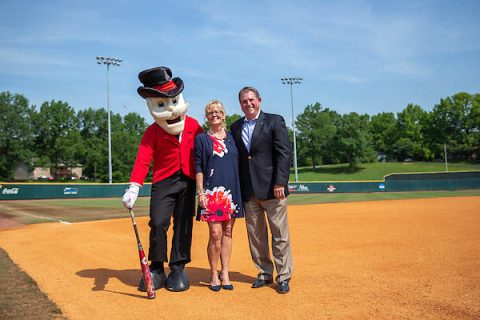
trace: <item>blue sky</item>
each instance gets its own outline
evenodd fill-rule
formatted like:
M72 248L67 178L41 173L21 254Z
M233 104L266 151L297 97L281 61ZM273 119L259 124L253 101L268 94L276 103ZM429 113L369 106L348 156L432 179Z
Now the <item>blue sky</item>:
M461 91L480 93L480 1L423 0L413 1L310 1L306 0L286 1L234 1L121 1L61 0L37 1L0 0L0 90L23 94L37 108L45 101L63 100L76 109L106 107L106 66L97 65L95 56L108 56L123 59L122 66L110 68L110 107L113 112L123 114L134 111L151 121L145 102L135 91L139 84L137 76L140 71L155 66L167 66L185 82L184 98L190 103L189 114L203 123L203 107L212 98L223 100L229 114L241 113L237 99L238 90L245 85L257 86L262 96L262 110L283 114L289 124L292 116L289 86L281 84L280 78L287 76L303 77L303 83L293 87L295 114L300 113L308 105L317 102L342 114L352 112L374 115L380 112L399 112L410 102L429 110L442 99Z

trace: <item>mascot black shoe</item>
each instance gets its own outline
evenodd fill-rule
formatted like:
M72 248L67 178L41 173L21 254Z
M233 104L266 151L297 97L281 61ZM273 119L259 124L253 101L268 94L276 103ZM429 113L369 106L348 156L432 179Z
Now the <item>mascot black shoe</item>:
M166 286L165 286L169 291L178 292L188 290L190 286L186 273L184 270L184 266L182 265L174 265L171 269L170 273L166 281Z
M161 289L165 286L166 280L167 279L165 274L164 271L156 270L152 270L151 272L152 282L153 280L155 290ZM142 292L146 292L145 284L144 281L143 276L139 283L138 290Z

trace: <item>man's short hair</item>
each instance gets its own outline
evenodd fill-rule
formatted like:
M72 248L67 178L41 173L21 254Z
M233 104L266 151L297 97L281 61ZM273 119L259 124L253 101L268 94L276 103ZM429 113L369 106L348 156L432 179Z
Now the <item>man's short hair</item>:
M260 97L260 95L256 88L252 87L246 86L239 91L239 95L238 96L240 102L243 94L249 91L253 92L257 99L261 98Z

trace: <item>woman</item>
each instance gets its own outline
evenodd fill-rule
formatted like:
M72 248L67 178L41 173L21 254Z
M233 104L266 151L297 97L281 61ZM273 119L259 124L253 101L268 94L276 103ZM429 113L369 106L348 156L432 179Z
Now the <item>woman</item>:
M207 132L197 135L194 148L196 173L196 179L198 202L197 219L208 223L210 233L207 250L211 271L209 288L213 291L218 291L222 288L228 290L233 290L229 275L229 267L232 248L232 231L236 218L243 217L238 170L238 153L232 135L226 131L225 115L225 108L219 100L212 100L205 106L205 116L210 127ZM217 268L219 259L221 263L221 272L218 273Z

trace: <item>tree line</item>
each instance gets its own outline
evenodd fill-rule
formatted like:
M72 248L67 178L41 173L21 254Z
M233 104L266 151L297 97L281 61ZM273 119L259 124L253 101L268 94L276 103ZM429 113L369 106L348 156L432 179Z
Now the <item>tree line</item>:
M72 168L81 165L83 169L83 175L95 181L108 181L108 112L103 108L96 109L90 108L76 112L69 104L61 101L45 102L38 108L29 105L28 101L23 95L6 92L1 92L0 97L0 180L12 180L15 169L20 162L26 164L30 170L34 167L44 167L51 168L53 178L57 178L55 168L61 165ZM114 182L128 181L142 135L147 126L145 119L136 113L130 113L122 117L118 114L111 113L112 169L112 178Z
M326 164L347 163L354 169L359 163L377 161L378 157L390 161L403 161L409 159L417 161L435 161L444 159L444 146L448 146L448 160L465 161L477 161L480 145L480 95L461 92L443 99L429 112L414 104L407 105L404 110L396 114L384 112L371 116L354 112L342 115L317 103L308 106L295 118L298 166L315 166ZM28 99L20 94L0 92L0 180L13 180L15 168L21 163L27 165L30 170L34 167L49 167L55 178L55 168L61 165L72 168L78 165L83 166L83 175L95 181L108 181L108 110L88 108L77 112L65 102L57 101L44 102L39 108L29 105ZM112 181L117 182L128 181L142 135L148 124L139 114L133 112L123 116L111 112ZM242 116L235 114L227 117L227 126ZM293 141L293 132L290 128L290 136Z
M351 168L355 168L361 162L372 162L380 159L388 161L443 161L447 150L448 160L459 161L478 161L480 145L480 94L470 94L462 92L440 100L430 111L426 111L416 104L409 104L400 112L396 114L389 112L382 112L372 116L354 112L342 115L328 108L323 108L320 103L309 105L296 117L298 166L313 166L325 164L349 163Z

